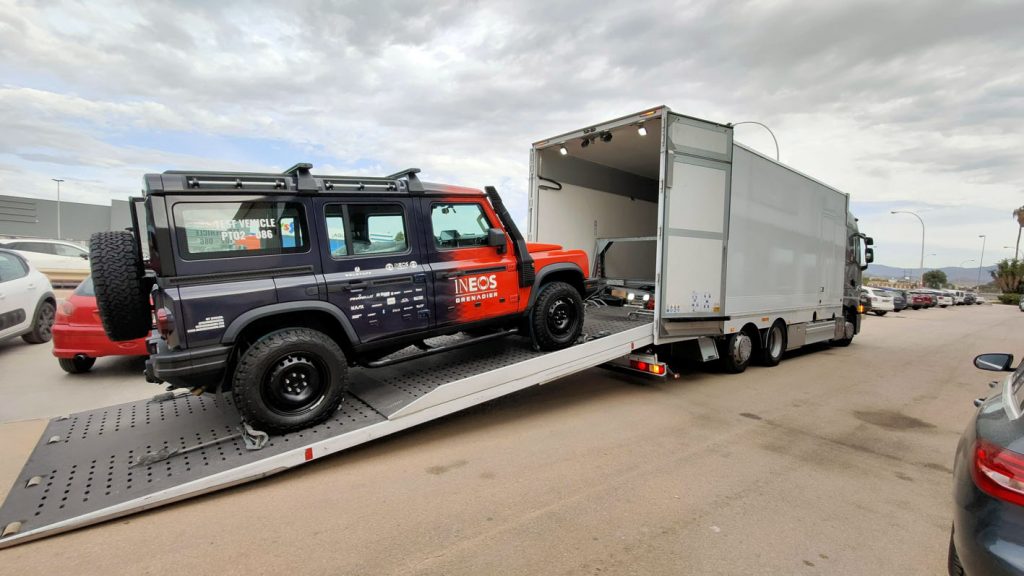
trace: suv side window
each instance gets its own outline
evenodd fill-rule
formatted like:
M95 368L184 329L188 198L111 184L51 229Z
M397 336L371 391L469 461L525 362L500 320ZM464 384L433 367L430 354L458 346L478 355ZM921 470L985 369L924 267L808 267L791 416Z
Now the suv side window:
M20 242L11 244L9 248L13 249L28 252L47 254L53 255L57 253L52 245L47 243L37 242Z
M440 248L451 248L487 246L488 229L491 227L480 203L445 203L433 204L431 208L431 220L435 245Z
M27 275L28 271L21 259L11 254L0 253L0 283L11 281L21 278Z
M409 250L403 209L401 205L393 204L330 204L325 207L325 218L332 257L358 256L400 253Z
M226 202L192 203L176 203L173 209L176 235L183 258L193 260L306 252L308 248L308 237L303 207L300 203L267 201L231 201Z
M81 258L84 254L88 254L85 250L62 244L52 244L53 248L56 254L60 256L75 257Z

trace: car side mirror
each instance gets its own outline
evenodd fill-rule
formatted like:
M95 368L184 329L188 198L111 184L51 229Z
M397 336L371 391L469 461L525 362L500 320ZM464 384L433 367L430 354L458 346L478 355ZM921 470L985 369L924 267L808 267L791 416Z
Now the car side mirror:
M501 228L489 228L487 235L487 245L498 248L498 254L502 254L506 251L507 241L506 236L504 232Z
M1012 366L1014 358L1012 354L998 353L989 353L978 355L974 360L974 365L980 369L992 371L1012 371Z
M80 256L82 259L87 260L89 259L89 257L88 253L81 253Z

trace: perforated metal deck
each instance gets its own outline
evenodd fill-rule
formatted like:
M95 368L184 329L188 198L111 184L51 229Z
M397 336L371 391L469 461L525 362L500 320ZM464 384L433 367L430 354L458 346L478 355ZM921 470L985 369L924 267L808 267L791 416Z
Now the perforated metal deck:
M184 449L239 433L239 418L228 396L183 396L162 402L144 401L122 404L51 420L0 510L0 548L146 509L268 475L316 458L425 422L532 385L539 384L610 360L651 342L650 320L626 320L621 310L588 310L585 332L592 340L562 351L543 353L533 350L525 338L509 338L484 343L384 368L351 370L351 387L337 413L326 423L298 432L272 437L261 450L248 450L240 436L146 466L130 467L138 456L163 449Z

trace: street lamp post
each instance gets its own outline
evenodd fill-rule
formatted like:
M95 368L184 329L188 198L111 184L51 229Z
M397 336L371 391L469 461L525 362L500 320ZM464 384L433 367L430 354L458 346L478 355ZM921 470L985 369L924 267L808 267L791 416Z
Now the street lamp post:
M915 216L920 222L922 229L921 251L920 264L920 276L919 287L923 287L924 261L925 233L925 225L922 218L917 213L910 211L900 211L896 210L890 212L893 214L909 214Z
M772 130L766 125L760 122L754 121L740 121L742 122L733 123L732 126L734 127L739 125L748 124L755 124L760 126L766 129L769 133L773 139L775 145L776 151L776 160L780 161L779 145L776 137Z
M983 241L979 263L977 281L976 286L977 290L980 285L984 256L986 237L986 235L979 235L978 237L982 239Z
M61 219L61 211L60 188L60 184L65 181L61 179L52 178L51 180L57 183L57 239L62 240Z

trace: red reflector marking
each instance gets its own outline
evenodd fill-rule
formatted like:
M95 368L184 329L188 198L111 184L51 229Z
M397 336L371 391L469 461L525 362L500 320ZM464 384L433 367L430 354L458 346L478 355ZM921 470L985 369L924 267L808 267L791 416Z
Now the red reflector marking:
M305 449L305 461L308 461L313 459L313 448L309 447Z

